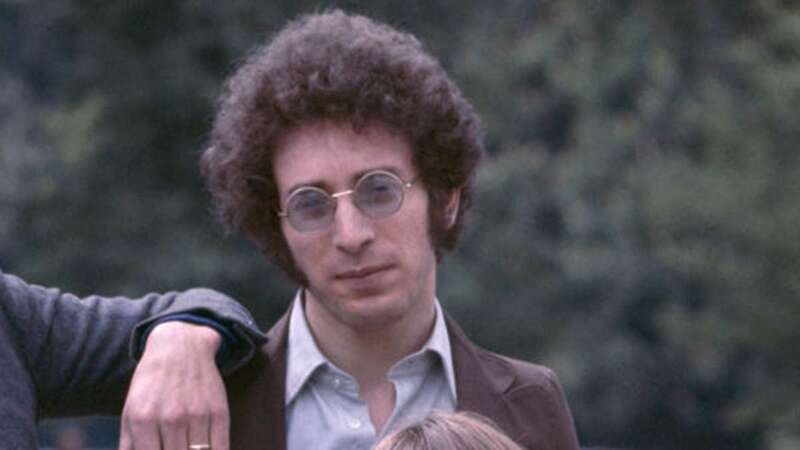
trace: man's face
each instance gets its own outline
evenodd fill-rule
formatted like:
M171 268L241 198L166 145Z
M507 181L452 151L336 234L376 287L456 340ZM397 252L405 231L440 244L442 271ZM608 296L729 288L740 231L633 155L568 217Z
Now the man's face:
M397 211L385 217L371 218L355 206L353 194L337 198L332 220L328 226L313 231L299 232L285 216L282 220L282 230L296 264L307 278L306 310L313 327L315 321L324 321L329 326L347 326L355 330L373 329L412 320L423 320L431 315L435 289L436 258L428 234L428 196L421 182L417 181L403 189L403 202ZM412 162L412 148L405 137L379 122L371 122L358 134L347 122L317 122L296 128L282 140L273 159L273 168L279 192L281 209L285 210L290 196L300 188L311 186L322 189L329 194L350 190L363 175L376 170L390 172L403 181L415 180L418 176Z

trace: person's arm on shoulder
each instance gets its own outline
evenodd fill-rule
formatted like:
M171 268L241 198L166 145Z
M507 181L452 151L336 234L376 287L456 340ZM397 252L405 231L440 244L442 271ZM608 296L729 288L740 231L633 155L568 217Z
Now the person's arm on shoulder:
M166 316L188 314L208 318L223 326L236 337L231 367L242 364L263 340L263 336L255 327L247 311L228 297L210 290L191 290L183 293L149 294L136 300L119 297L92 297L80 298L56 289L30 285L15 276L0 274L4 333L8 335L8 345L18 357L24 376L35 391L37 418L91 414L119 414L135 362L128 353L129 347L137 348L138 335L153 322ZM176 322L167 322L156 326L152 331L137 377L148 382L156 380L158 385L150 384L138 391L147 393L159 389L164 393L150 405L156 416L149 423L158 425L159 433L176 428L174 422L184 420L179 414L214 416L227 409L224 391L208 402L210 412L198 413L190 403L196 400L164 387L171 380L182 379L182 385L194 386L198 381L206 384L193 392L208 388L208 378L220 377L213 363L221 341L219 333L206 327ZM210 372L205 381L185 377L187 373L195 373L200 369ZM176 415L159 416L159 411L184 411ZM131 345L131 334L138 323L137 335ZM132 388L134 406L138 404L136 394Z

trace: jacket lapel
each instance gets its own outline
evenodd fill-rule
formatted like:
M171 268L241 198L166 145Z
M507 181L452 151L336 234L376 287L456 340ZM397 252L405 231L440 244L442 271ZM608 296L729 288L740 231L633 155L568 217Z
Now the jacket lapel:
M518 441L525 436L525 431L517 427L518 421L514 420L512 408L504 394L512 384L515 378L513 370L500 359L481 357L486 352L471 343L457 324L447 316L446 321L450 340L456 383L459 410L473 411L489 418L514 439Z

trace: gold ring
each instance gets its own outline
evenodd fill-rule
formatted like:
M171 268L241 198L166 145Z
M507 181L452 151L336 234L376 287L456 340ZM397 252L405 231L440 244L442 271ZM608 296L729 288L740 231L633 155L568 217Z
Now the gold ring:
M188 448L190 449L188 450L211 450L211 445L207 444L190 444Z

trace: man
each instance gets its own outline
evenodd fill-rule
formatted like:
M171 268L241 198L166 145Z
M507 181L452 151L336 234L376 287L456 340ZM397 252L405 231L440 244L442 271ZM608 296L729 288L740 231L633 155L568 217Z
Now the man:
M263 352L228 382L233 449L305 449L370 448L382 436L433 411L471 410L489 417L523 447L544 450L578 449L574 426L560 386L550 369L493 354L470 343L455 323L445 316L436 298L436 268L445 251L454 249L471 196L471 181L482 150L478 119L472 108L439 65L413 36L362 17L337 11L303 17L285 27L265 46L256 51L228 81L201 166L224 223L243 231L258 247L302 286L287 314L273 328Z
M224 387L214 361L224 335L228 355L222 355L225 370L230 371L241 365L263 340L247 311L234 301L216 292L205 289L194 289L182 293L150 294L140 299L88 297L83 299L56 290L28 284L15 276L0 273L0 448L19 450L36 449L35 422L40 419L91 414L118 415L121 411L135 362L129 355L129 347L136 355L141 353L140 344L146 340L146 347L134 377L126 404L120 448L142 450L185 449L191 444L208 445L216 450L228 449L228 418Z

